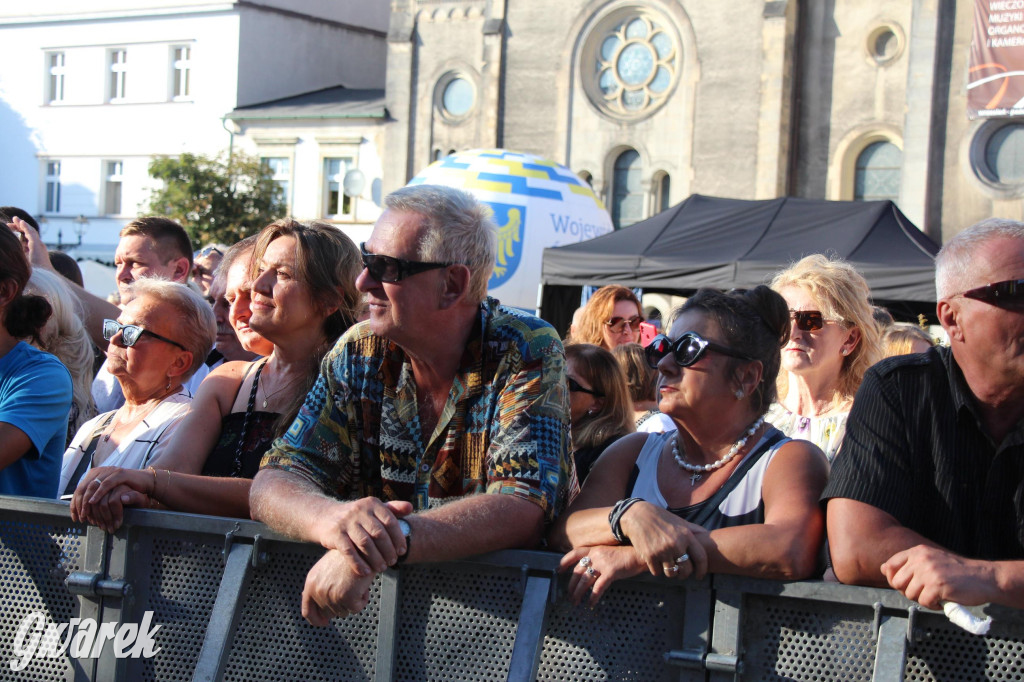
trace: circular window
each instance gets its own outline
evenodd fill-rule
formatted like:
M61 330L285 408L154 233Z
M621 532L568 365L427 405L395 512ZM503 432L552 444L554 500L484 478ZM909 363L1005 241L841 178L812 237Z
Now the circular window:
M632 119L648 115L663 104L677 79L680 68L678 39L667 21L634 8L611 14L597 25L588 38L581 61L584 87L593 103L600 109L619 118Z
M886 64L894 60L901 53L903 44L902 35L896 27L891 25L884 25L876 28L869 34L867 42L867 51L872 61L878 65Z
M985 164L994 181L1003 185L1019 185L1024 183L1024 125L1017 123L1002 126L989 137L985 149Z
M465 78L457 77L451 80L445 87L443 92L442 101L443 106L446 112L455 117L461 117L467 113L472 109L474 102L474 88Z

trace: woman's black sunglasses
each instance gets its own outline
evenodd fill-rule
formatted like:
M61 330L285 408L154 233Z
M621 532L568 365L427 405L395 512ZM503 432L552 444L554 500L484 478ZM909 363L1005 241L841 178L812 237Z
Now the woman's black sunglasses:
M369 253L366 249L365 242L360 245L362 261L364 267L375 280L384 283L395 283L405 278L428 270L449 267L451 263L438 263L420 262Z
M661 360L671 352L675 363L681 367L687 367L692 365L702 358L707 350L711 350L726 355L746 360L753 360L749 356L705 339L694 332L686 332L674 341L663 335L657 335L645 349L645 355L648 365L652 368L656 369Z
M826 322L832 320L826 320L821 311L799 311L789 310L790 318L796 322L796 325L799 330L808 332L819 331L823 329Z
M122 344L126 347L133 347L142 335L146 334L187 351L188 350L184 345L137 325L125 324L120 324L116 320L108 319L104 319L102 332L105 340L109 341L120 331L122 335Z
M589 394L595 397L601 398L605 397L603 393L590 389L588 389L582 386L575 380L571 377L567 377L567 383L570 392L581 392Z
M1016 309L1024 307L1024 279L1010 280L990 284L963 292L961 296L984 302L997 307Z

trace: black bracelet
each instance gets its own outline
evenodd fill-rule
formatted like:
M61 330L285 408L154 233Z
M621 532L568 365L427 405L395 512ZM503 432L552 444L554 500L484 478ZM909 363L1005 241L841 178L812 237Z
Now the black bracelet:
M620 500L613 506L609 515L609 523L613 537L619 542L623 544L629 544L629 540L622 531L621 526L621 518L630 507L636 503L643 501L642 498L632 497Z

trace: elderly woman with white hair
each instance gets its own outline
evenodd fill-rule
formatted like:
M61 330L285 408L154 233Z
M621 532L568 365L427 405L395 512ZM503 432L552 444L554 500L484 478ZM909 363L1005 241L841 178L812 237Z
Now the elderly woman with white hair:
M103 335L109 342L107 353L108 368L121 384L126 400L120 408L99 415L82 426L64 455L58 495L71 495L87 470L101 465L138 469L144 468L163 451L176 427L189 410L193 395L182 385L202 365L214 343L216 328L213 312L201 296L183 284L144 277L132 285L133 298L123 309L118 320L104 320Z

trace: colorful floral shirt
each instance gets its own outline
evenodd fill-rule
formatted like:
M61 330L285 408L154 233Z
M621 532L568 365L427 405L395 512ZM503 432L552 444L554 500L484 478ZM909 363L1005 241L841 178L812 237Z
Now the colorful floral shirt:
M776 402L769 407L764 419L791 438L806 440L815 444L823 451L830 463L834 460L841 447L846 431L846 423L850 411L838 412L823 416L807 417L791 412L780 403Z
M577 486L569 450L569 413L563 348L555 330L541 319L507 308L490 298L481 304L479 319L465 349L450 393L432 435L421 431L413 369L405 352L393 343L372 333L367 323L358 324L345 333L325 359L321 374L292 425L264 457L261 467L282 469L304 476L329 494L348 500L373 495L383 500L409 500L418 512L464 496L485 493L510 494L540 505L548 522L562 510Z

